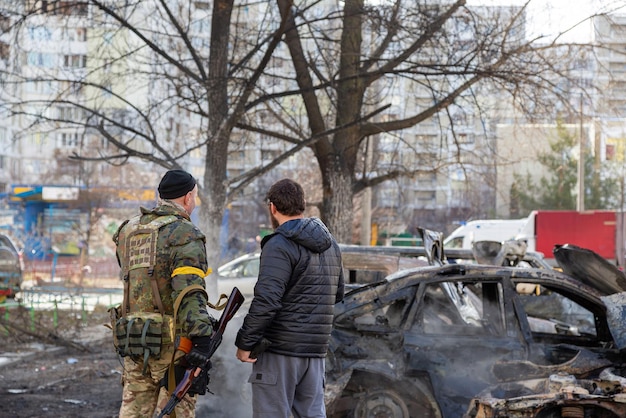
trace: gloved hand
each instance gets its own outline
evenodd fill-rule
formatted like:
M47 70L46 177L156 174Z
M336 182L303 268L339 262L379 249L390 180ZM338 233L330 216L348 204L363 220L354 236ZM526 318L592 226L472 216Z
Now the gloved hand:
M203 395L207 392L210 379L209 377L208 370L203 369L198 376L194 378L187 392L187 394L192 396L196 394ZM175 378L175 382L177 386L182 380L187 370L187 367L179 365L174 365ZM169 382L169 367L160 382L160 386L168 388Z
M207 337L196 337L192 338L192 348L190 352L186 355L186 359L188 364L193 367L199 367L205 370L210 370L210 345L211 337L205 336Z

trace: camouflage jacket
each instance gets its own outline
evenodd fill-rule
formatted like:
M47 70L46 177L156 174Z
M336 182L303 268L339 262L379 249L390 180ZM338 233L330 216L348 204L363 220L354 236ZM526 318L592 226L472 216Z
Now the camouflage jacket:
M156 222L160 226L154 250L156 254L153 273L156 278L165 314L172 315L174 302L179 293L188 286L195 284L205 287L205 277L208 269L205 236L190 220L189 216L182 208L165 200L161 205L153 209L140 208L141 214L126 221L120 226L113 239L117 246L117 257L121 270L122 281L128 273L130 286L129 298L130 312L154 312L150 280L149 269L129 270L129 265L136 262L137 256L130 247L134 246L128 238L132 230ZM212 335L212 327L207 308L207 298L203 292L196 291L188 294L184 297L177 314L178 321L177 328L183 336L191 337Z

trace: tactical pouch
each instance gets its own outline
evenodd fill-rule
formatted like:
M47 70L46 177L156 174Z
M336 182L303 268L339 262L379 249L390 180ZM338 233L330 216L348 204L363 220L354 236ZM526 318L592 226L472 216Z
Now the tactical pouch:
M129 356L137 360L143 359L144 365L143 372L146 372L148 359L151 357L159 358L160 354L163 332L163 316L159 313L153 313L139 312L119 318L116 322L114 330L116 345L116 349L119 355L123 357Z

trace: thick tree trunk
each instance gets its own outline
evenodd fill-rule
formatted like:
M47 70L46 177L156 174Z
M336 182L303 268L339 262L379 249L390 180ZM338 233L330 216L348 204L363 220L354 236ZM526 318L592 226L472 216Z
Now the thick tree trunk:
M206 236L206 246L209 265L213 272L207 279L207 290L210 302L215 303L217 298L217 284L214 278L217 270L220 257L220 238L221 222L225 200L225 191L223 185L220 192L218 187L207 187L203 188L200 198L201 202L199 209L200 228Z
M321 211L323 220L337 241L343 243L352 243L352 225L354 214L352 186L353 178L352 174L344 171L339 166L333 169L325 170L322 173L324 191Z
M332 152L326 152L317 146L316 154L321 169L324 187L322 213L331 231L339 242L351 244L354 213L353 192L354 171L357 159L360 140L359 125L353 125L334 135L332 142ZM361 55L363 7L363 0L346 0L344 8L344 25L341 38L340 79L337 89L338 104L335 126L347 126L359 119L362 106L364 93L364 82L359 76L359 70Z
M227 174L227 159L230 130L221 128L228 116L228 58L230 25L233 7L233 0L215 0L213 7L208 81L207 85L209 137L206 148L205 169L201 207L202 229L207 237L207 254L210 268L216 273L220 260L220 234L223 215L227 202L226 178ZM207 289L210 301L215 303L219 296L217 292L217 286L214 273L207 279Z

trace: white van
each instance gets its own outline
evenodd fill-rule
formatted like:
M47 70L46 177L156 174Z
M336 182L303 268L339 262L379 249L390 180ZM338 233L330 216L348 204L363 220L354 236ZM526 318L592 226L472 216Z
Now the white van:
M525 226L529 218L521 218L523 219L503 220L496 219L488 220L480 220L470 221L453 231L444 241L444 248L455 248L472 249L472 243L480 241L493 241L502 242L513 239L524 230Z

